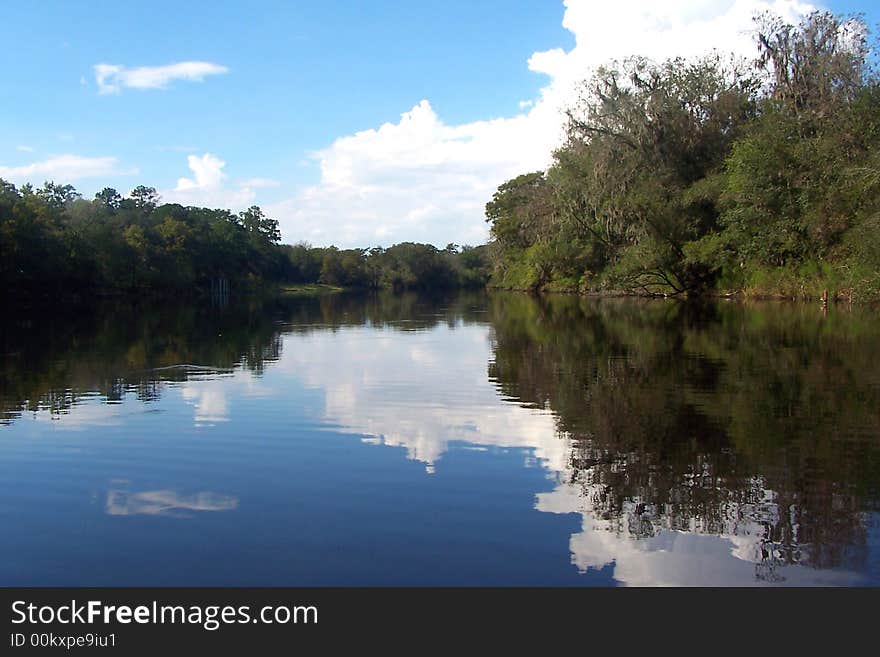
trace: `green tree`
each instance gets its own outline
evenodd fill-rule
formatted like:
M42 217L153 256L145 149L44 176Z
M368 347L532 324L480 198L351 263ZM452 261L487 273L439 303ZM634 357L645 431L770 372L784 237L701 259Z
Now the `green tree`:
M103 206L112 211L118 210L122 201L122 197L114 188L106 187L95 195L95 202Z
M149 212L153 211L159 205L160 197L155 188L141 185L133 189L129 196L135 207L141 210Z

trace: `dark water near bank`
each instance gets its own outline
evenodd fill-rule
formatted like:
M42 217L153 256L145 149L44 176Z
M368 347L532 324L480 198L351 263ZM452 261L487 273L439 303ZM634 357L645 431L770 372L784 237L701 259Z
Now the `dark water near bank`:
M673 301L534 299L518 295L467 294L445 299L390 295L279 300L224 307L113 307L69 313L5 312L0 332L0 585L359 585L363 584L500 585L880 585L880 322L874 312L809 306L717 304L690 307Z

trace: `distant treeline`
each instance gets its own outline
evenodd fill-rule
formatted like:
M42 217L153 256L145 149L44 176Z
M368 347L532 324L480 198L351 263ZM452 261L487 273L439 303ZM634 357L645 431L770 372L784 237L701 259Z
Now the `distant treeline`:
M484 247L473 248L450 245L441 251L431 245L406 243L387 248L359 249L314 248L304 244L281 245L278 221L269 218L255 205L242 213L161 203L155 188L139 186L124 199L115 189L105 188L91 200L83 199L72 186L47 182L39 189L27 184L19 188L0 179L0 291L15 295L68 296L88 292L121 294L176 291L197 292L211 289L212 282L224 279L239 289L274 283L324 283L328 285L373 288L444 288L486 285L489 270Z
M285 256L285 280L300 283L319 283L347 287L394 289L419 289L426 290L462 287L485 287L489 279L490 270L487 246L470 247L451 244L441 250L427 244L404 242L388 248L356 249L340 250L334 247L324 248L312 247L306 244L284 245L281 248Z
M756 18L757 56L753 62L727 60L716 54L697 61L673 60L657 63L636 57L601 68L581 88L579 100L568 110L567 139L547 171L524 174L501 185L486 209L492 236L493 282L497 287L582 291L620 291L670 295L730 292L816 298L825 290L848 299L880 298L880 84L871 63L866 26L859 20L814 12L795 27L769 14Z

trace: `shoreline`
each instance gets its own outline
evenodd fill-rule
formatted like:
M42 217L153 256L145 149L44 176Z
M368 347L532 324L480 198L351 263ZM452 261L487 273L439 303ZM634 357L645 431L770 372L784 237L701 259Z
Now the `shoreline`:
M304 283L302 284L278 284L276 291L280 296L299 296L306 297L315 296L313 297L323 296L350 291L350 288L346 288L341 286L336 286L317 283Z
M839 292L829 293L826 299L821 296L789 295L782 293L752 293L744 291L730 292L714 292L697 295L679 294L653 294L641 292L630 292L618 290L598 291L586 291L555 289L531 289L486 285L487 291L514 292L536 297L560 295L587 298L627 298L660 300L665 299L688 301L722 300L743 302L752 301L798 303L805 304L816 303L821 306L830 304L869 307L880 307L880 297L861 300L855 299Z

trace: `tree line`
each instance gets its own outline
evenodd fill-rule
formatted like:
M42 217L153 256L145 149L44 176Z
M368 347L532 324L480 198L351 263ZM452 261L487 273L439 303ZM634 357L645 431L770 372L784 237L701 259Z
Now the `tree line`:
M0 178L0 289L11 295L76 296L82 293L121 294L179 291L195 293L210 289L212 281L225 280L242 290L276 283L322 283L336 286L403 289L483 286L489 278L485 247L469 248L451 244L442 250L426 244L404 243L389 248L359 249L316 248L305 244L281 245L278 223L255 205L242 212L162 203L154 187L138 186L125 198L113 188L104 188L91 200L84 199L72 186L47 182L39 189L29 184L18 187Z
M345 287L401 290L410 289L431 290L484 287L488 283L490 270L486 245L474 247L449 244L442 250L428 244L405 242L387 248L357 249L341 250L335 247L319 248L303 243L282 246L288 264L287 279L295 283L319 283Z
M698 60L673 59L660 63L637 57L603 66L579 87L578 99L568 108L566 139L546 171L527 173L502 184L485 208L491 228L492 283L497 287L534 290L613 291L671 295L735 292L796 297L818 296L824 289L850 299L880 298L880 87L871 60L867 29L861 20L816 11L794 26L768 13L756 18L756 56L752 62L713 54Z

